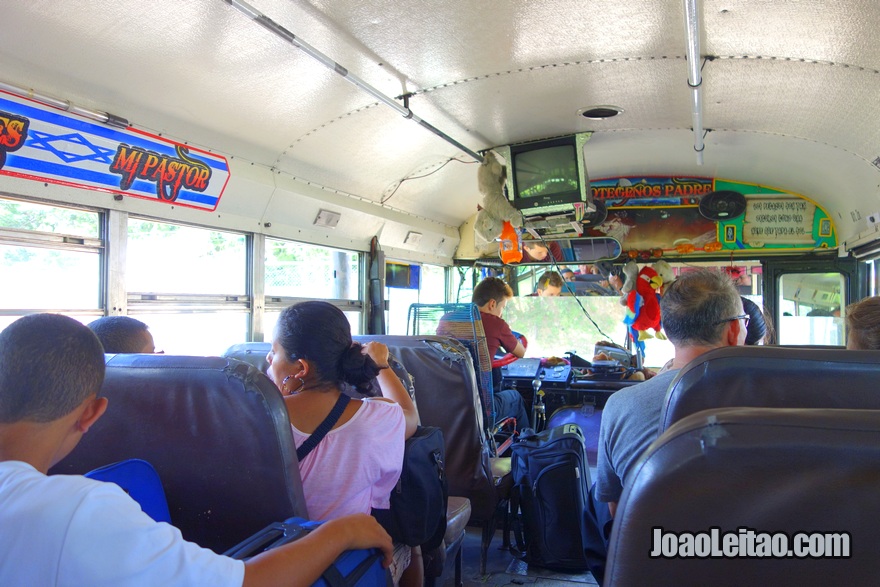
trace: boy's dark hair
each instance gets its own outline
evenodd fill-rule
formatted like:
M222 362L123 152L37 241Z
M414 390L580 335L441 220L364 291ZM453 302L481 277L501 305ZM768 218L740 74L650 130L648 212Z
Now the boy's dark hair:
M538 280L537 285L537 290L543 290L548 286L563 288L565 283L560 274L554 271L545 271Z
M23 421L50 422L69 414L90 395L98 392L103 382L105 371L104 351L94 333L73 318L55 314L34 314L18 319L0 333L0 424Z
M330 303L319 301L308 301L289 306L279 316L275 329L275 338L285 351L290 360L307 359L315 364L321 382L338 384L345 382L355 387L361 394L369 394L369 384L380 372L374 360L361 352L362 346L352 340L350 324L342 311Z
M487 277L480 282L473 290L472 303L479 307L483 306L491 300L494 300L499 303L506 299L513 297L513 292L510 286L498 277Z
M148 330L148 326L143 322L127 316L105 316L88 324L89 328L96 334L102 345L105 353L139 353L143 344L142 333Z
M731 279L727 274L715 270L699 269L681 275L667 288L660 301L663 330L674 345L686 345L690 346L718 344L721 340L725 323L738 314L741 298Z

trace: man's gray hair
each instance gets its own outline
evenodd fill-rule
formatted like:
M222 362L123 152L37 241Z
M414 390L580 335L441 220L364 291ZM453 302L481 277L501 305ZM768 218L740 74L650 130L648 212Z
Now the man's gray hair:
M667 336L675 345L688 346L711 345L717 344L721 341L726 321L742 313L740 310L741 298L731 278L726 274L716 270L699 269L681 274L667 289L660 300L662 327Z

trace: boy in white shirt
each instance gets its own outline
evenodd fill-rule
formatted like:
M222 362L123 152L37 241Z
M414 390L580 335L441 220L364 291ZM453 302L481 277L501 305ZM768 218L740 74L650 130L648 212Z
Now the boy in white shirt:
M378 547L384 552L386 567L391 557L391 539L370 515L350 516L327 522L306 537L242 563L185 541L176 527L152 521L117 485L66 475L46 476L48 469L72 451L80 439L107 409L107 399L97 397L105 372L103 348L93 332L75 320L60 315L38 314L21 318L0 333L0 554L0 585L92 585L96 586L209 585L226 586L311 585L340 553L348 549Z

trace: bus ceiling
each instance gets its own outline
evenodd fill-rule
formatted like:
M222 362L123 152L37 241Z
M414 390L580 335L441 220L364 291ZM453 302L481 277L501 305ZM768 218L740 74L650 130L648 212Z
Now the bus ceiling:
M815 205L817 243L826 217L839 247L864 251L876 239L880 222L880 136L874 121L880 118L880 46L873 41L880 24L880 6L874 0L760 2L594 0L587 11L577 0L552 3L490 2L443 4L418 0L405 11L388 2L343 0L331 3L279 0L118 1L35 0L5 3L0 26L1 87L21 93L1 91L0 193L85 205L367 251L374 234L393 257L450 264L460 248L482 197L477 185L477 160L489 149L545 138L590 134L579 154L593 190L621 180L634 185L651 178L718 181L741 185L746 195L783 194ZM205 210L73 180L21 171L25 150L16 150L15 127L40 97L44 108L105 128L145 137L193 159L199 150L226 161L226 181L213 209ZM39 150L43 168L92 157L99 162L101 150L75 133L34 123L23 146ZM733 235L720 226L717 241Z

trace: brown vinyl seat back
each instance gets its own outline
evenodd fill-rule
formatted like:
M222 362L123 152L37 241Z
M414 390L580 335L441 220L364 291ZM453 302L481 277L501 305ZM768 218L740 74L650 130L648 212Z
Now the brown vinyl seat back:
M482 406L471 355L466 347L454 338L438 336L363 335L354 337L359 343L374 340L385 343L411 375L422 425L439 427L444 434L446 453L446 469L450 495L469 498L472 509L471 521L485 521L491 519L498 501L489 461L489 444L483 425Z
M777 409L771 408L724 408L691 414L673 425L646 451L620 501L610 541L604 584L614 587L650 585L873 585L880 574L876 545L880 542L880 496L880 410ZM671 554L657 549L654 539L659 527L665 532L708 533L717 527L719 535L732 532L737 549L742 542L738 535L753 530L755 539L772 544L772 539L757 537L757 533L787 533L787 547L793 547L793 537L797 532L848 533L821 541L827 555L848 539L851 557L755 558L740 557L667 558L651 554ZM681 543L681 536L667 541Z
M661 414L661 432L683 417L706 409L724 407L832 408L844 409L880 409L880 394L877 390L877 383L880 379L880 351L851 351L840 348L805 348L749 346L715 349L704 354L681 369L670 385Z
M500 380L493 381L492 358L489 353L486 337L479 308L475 304L459 303L447 304L411 304L408 313L407 334L415 336L433 335L452 337L463 343L470 353L476 370L476 380L482 403L484 424L489 428L495 424L496 418L494 402L494 383L500 384Z
M144 459L155 467L163 484L173 523L187 539L220 553L272 523L295 515L308 518L288 415L281 394L271 381L250 365L226 358L156 355L107 355L107 374L100 394L109 399L108 410L83 438L75 450L51 470L51 474L82 474L101 466L129 458Z

